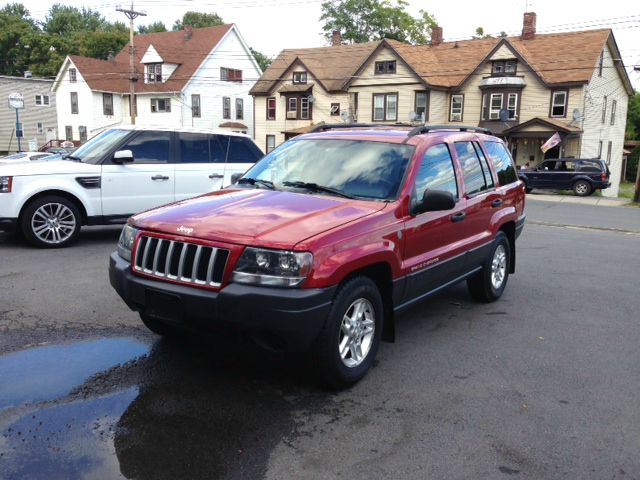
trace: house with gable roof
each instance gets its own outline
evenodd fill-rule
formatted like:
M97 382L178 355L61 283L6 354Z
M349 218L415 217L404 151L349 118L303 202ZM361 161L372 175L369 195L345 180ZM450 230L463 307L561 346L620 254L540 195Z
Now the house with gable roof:
M262 72L234 23L218 26L195 29L188 27L181 31L138 35L134 37L136 71L134 111L136 124L204 128L219 128L253 134L253 103L249 91ZM130 87L129 76L129 44L112 59L102 60L72 55L65 59L52 86L58 105L58 130L66 139L83 142L108 127L131 123L129 107Z
M268 150L290 137L303 133L319 122L396 123L461 124L484 127L505 139L518 166L533 165L549 157L604 158L611 170L612 187L604 191L604 195L617 195L621 172L628 99L633 92L611 29L545 34L536 33L536 14L526 12L521 36L444 42L442 27L433 28L431 44L411 45L388 39L363 44L342 45L338 35L334 35L333 47L283 51L253 87L256 117L256 143ZM563 141L545 153L539 147L557 132ZM301 117L297 109L306 96L311 103L311 109ZM285 91L295 84L301 90L296 101L288 100L293 93ZM349 113L347 119L336 115L337 111ZM304 78L310 88L304 92Z

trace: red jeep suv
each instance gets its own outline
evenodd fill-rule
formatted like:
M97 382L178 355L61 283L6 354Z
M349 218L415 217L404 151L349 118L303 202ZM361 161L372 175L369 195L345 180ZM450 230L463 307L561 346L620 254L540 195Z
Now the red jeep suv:
M179 329L195 331L220 323L235 325L250 333L258 343L268 348L311 352L323 380L334 386L345 386L360 380L372 365L381 340L394 340L394 315L451 285L466 279L472 298L486 303L500 298L515 267L515 243L524 226L524 189L503 142L482 128L453 126L389 126L357 125L324 125L288 141L262 159L230 188L133 215L123 230L116 251L110 256L110 282L129 307L139 312L144 325L163 336Z

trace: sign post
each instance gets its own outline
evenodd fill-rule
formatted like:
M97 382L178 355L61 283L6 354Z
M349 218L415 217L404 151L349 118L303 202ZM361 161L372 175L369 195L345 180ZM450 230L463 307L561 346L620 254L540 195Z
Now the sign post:
M17 92L14 92L9 95L8 99L9 107L15 109L16 117L16 124L15 126L16 136L18 143L18 151L21 151L21 139L23 135L22 125L19 120L19 110L24 108L24 98L22 94Z

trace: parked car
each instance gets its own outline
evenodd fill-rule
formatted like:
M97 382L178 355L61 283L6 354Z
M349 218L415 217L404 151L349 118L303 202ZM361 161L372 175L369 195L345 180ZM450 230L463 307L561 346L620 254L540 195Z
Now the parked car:
M130 308L138 311L144 324L154 332L167 336L182 328L196 331L215 323L227 323L247 330L259 344L271 349L310 350L325 382L338 387L359 381L371 366L381 339L393 340L394 315L448 286L466 279L472 297L485 303L499 299L515 266L516 239L524 227L524 190L505 145L487 130L470 127L451 127L349 126L326 126L288 141L262 159L231 187L133 216L124 227L116 251L111 255L109 271L111 284Z
M43 159L51 156L51 153L43 152L34 152L28 151L26 152L20 152L6 156L0 158L0 164L7 164L17 162L26 162Z
M519 176L525 184L527 193L534 189L572 189L577 196L589 196L596 190L610 188L610 171L604 160L598 159L585 159L564 158L545 160L531 170L519 170Z
M124 223L131 214L219 189L232 183L232 177L243 173L263 154L249 136L219 130L173 129L162 127L123 127L109 129L94 137L63 160L0 165L0 230L12 230L20 228L29 242L40 247L60 247L68 245L76 239L82 225Z

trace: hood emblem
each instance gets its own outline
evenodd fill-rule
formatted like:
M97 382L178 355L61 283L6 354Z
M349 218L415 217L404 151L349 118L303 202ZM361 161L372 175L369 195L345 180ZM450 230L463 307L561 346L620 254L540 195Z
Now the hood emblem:
M183 225L181 225L181 226L177 228L177 232L185 234L190 236L194 229Z

